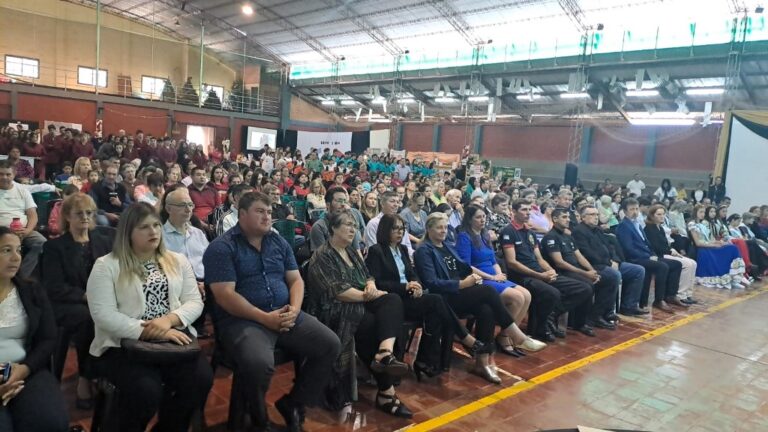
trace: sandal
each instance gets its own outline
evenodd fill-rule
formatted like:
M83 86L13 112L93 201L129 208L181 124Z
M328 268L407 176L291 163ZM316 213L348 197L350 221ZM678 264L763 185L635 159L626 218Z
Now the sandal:
M393 355L391 351L382 349L378 351L378 354L382 354L386 353L388 354L378 361L374 358L370 365L371 371L375 373L384 373L396 377L404 376L410 372L410 368L408 364L400 361Z
M375 405L378 409L389 414L397 417L410 419L414 414L398 399L396 395L389 395L379 392L377 392ZM381 403L380 400L389 401Z
M498 337L495 342L498 351L505 354L518 358L524 357L526 354L521 351L513 345L507 336L507 344L502 344Z

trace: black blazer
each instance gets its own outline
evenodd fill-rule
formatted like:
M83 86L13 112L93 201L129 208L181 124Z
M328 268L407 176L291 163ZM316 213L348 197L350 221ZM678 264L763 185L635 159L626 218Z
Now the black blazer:
M644 230L649 245L654 254L660 258L662 258L666 255L671 254L671 248L666 237L664 230L661 225L653 224L646 224Z
M26 352L26 357L21 363L29 367L31 374L48 367L50 363L51 356L55 348L57 333L57 328L51 306L44 290L38 284L14 278L13 281L28 318L28 327L24 345Z
M50 300L54 305L58 303L86 303L84 296L87 283L91 270L83 260L79 250L80 246L75 242L71 234L67 232L60 237L46 242L43 247L42 264L42 279ZM108 254L112 251L116 231L110 227L97 227L89 231L90 250L94 261L99 258Z
M394 257L390 248L376 244L368 249L366 260L366 265L378 288L391 293L396 293L403 297L410 297L406 290L406 284L400 282L400 277ZM412 266L408 253L407 248L401 244L399 244L400 251L405 267L406 278L409 282L417 280L416 274Z

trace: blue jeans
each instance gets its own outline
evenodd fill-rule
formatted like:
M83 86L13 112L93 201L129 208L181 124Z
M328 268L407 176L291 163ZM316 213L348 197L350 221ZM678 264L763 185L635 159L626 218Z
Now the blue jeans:
M633 309L638 307L642 291L643 284L645 276L645 267L627 262L622 262L619 267L619 271L622 279L622 283L621 308Z

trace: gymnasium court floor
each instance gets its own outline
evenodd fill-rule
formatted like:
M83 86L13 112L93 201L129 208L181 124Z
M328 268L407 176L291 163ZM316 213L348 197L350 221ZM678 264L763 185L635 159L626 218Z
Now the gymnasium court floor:
M305 429L310 432L329 431L527 431L570 428L582 425L596 428L677 432L768 431L768 335L765 312L768 308L768 283L764 283L752 290L725 291L697 287L695 295L702 302L687 310L669 314L656 311L646 319L623 318L617 331L599 330L597 339L570 332L565 341L559 340L541 352L521 359L496 355L503 385L493 385L465 371L472 361L457 347L450 373L418 384L412 377L405 378L397 393L416 415L411 421L393 418L373 408L375 387L361 383L360 400L354 407L359 410L352 423L339 426L334 415L318 409L309 410ZM219 369L204 412L209 431L225 431L232 374L227 369ZM77 410L74 405L75 355L71 349L63 379L73 419L89 429L91 412ZM287 391L292 383L292 365L283 365L278 370L267 398L270 404ZM270 405L270 417L278 423L283 420Z

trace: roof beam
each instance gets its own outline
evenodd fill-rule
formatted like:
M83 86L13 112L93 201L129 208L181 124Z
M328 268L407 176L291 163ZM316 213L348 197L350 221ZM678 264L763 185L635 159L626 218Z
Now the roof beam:
M592 84L596 90L604 95L604 104L606 103L610 104L628 123L630 121L628 113L620 106L620 104L613 94L610 91L607 84L604 82L593 82Z
M275 12L270 8L256 1L254 1L261 15L272 20L277 25L288 31L320 55L329 62L335 62L340 59L326 46L320 41L309 34L292 22Z
M397 84L401 87L400 88L406 91L412 95L417 100L421 102L425 105L430 107L434 107L435 105L424 92L414 87L408 83L402 81Z
M370 24L348 5L344 1L338 0L322 0L327 4L335 8L338 13L348 19L363 31L390 54L395 56L403 54L404 50L400 47L385 34L376 27Z
M357 102L369 109L376 109L369 103L371 102L367 100L360 97L356 94L350 91L343 87L339 87L339 91L340 91L344 94L350 97Z
M477 36L472 29L472 28L464 19L461 14L456 11L444 0L431 0L429 2L432 7L439 12L442 17L459 33L470 46L476 46L485 42Z
M584 12L578 2L578 0L557 0L560 6L577 29L581 32L585 32L589 29L584 20Z

